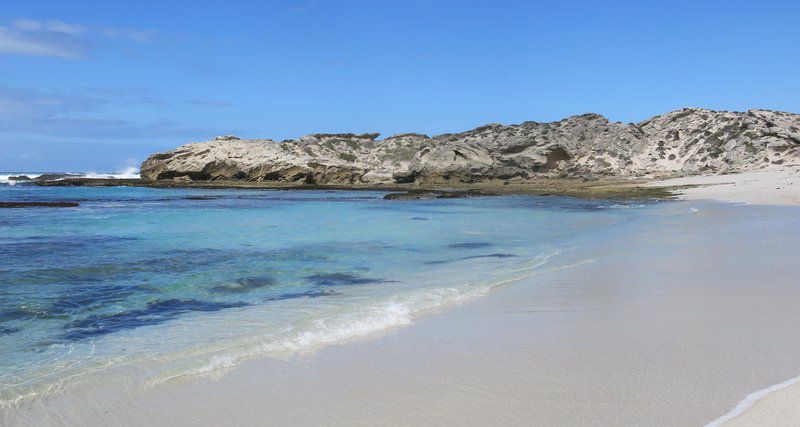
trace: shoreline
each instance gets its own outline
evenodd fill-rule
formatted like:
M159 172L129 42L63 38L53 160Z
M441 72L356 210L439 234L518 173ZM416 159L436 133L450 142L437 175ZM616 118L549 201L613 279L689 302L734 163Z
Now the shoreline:
M661 188L672 189L676 194L677 198L684 200L698 200L709 199L727 202L741 203L757 205L800 205L800 167L788 166L734 174L722 175L700 175L656 181L646 184L654 188Z
M749 394L736 405L732 410L707 424L706 427L731 426L746 426L764 424L766 420L775 425L790 425L800 419L800 410L797 404L800 399L800 375L788 380Z
M758 206L748 207L705 202L675 202L659 207L665 215L655 223L631 224L627 234L571 254L553 264L553 268L588 259L597 260L577 267L548 272L498 288L487 295L413 319L412 327L391 329L383 333L287 358L257 357L219 374L180 379L118 398L94 395L73 410L75 402L65 398L39 408L29 416L40 421L54 408L66 411L57 422L188 424L199 421L247 424L296 422L336 424L501 423L574 424L593 420L598 424L652 424L668 420L677 424L704 424L727 412L749 393L785 379L799 370L800 343L792 339L799 316L792 303L796 292L790 279L792 254L774 249L789 246L793 239L776 220L796 229L797 221L786 217L787 208ZM768 363L764 363L762 348L770 348Z
M800 168L784 168L728 175L696 176L649 182L643 186L673 193L677 199L698 201L710 199L722 202L743 203L751 205L778 205L787 206L800 205L800 183ZM468 196L485 196L501 194L553 194L544 190L542 185L532 186L530 182L511 186L503 184L497 192L497 185L420 188L416 186L359 186L355 187L339 186L265 186L258 183L226 182L178 183L167 181L148 182L141 180L99 179L80 179L70 178L68 182L58 184L48 183L43 185L114 186L124 185L163 188L233 188L287 190L291 189L320 190L373 190L399 192L417 197L426 197L430 195L447 193ZM730 410L707 424L711 426L724 425L750 425L755 421L768 419L776 424L796 419L800 415L800 411L792 410L800 401L800 384L796 384L800 377L792 377L792 379L748 391L735 405L729 405ZM568 185L559 188L580 189L572 179ZM377 336L368 338L368 343L384 339L382 333ZM619 185L622 189L626 186L617 181L613 184L604 183L596 187ZM457 306L442 310L446 313L461 310ZM425 315L420 320L427 323L430 315ZM480 304L480 301L473 301L466 304ZM386 333L390 335L396 334L393 330ZM553 181L547 180L553 189ZM496 292L508 292L505 288ZM605 194L600 191L591 194ZM243 365L253 365L249 361ZM206 381L201 378L193 381Z

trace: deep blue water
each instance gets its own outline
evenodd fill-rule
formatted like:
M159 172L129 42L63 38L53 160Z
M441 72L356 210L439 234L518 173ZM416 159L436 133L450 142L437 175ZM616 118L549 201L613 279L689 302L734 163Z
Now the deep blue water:
M16 185L0 187L0 200L78 201L77 208L0 209L0 399L7 402L27 392L78 381L85 376L123 367L147 366L148 374L159 378L208 371L234 364L240 359L264 353L300 351L409 323L414 314L479 295L493 286L540 269L560 253L612 230L616 225L635 220L648 204L520 196L414 201L383 200L384 192L357 191L192 190L133 188L63 188Z

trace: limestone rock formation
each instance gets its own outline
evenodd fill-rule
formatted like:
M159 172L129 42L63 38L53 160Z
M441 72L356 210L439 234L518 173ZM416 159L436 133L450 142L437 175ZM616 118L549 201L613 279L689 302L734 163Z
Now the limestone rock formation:
M476 182L485 180L542 177L677 176L704 173L720 173L760 169L771 165L800 164L800 115L766 110L752 110L745 112L729 112L687 108L651 118L637 124L612 122L597 114L584 114L549 123L527 122L515 125L490 124L466 132L429 137L421 134L400 134L378 141L378 134L312 134L299 139L277 142L270 140L244 140L232 136L218 137L211 141L186 144L172 151L152 155L140 166L143 179L239 180L331 184L386 183Z

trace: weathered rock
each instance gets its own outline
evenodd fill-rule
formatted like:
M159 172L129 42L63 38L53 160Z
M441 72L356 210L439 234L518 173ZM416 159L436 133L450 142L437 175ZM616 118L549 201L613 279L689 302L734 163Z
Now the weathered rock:
M37 202L17 201L12 202L0 202L0 208L15 208L38 207L53 207L57 208L62 207L78 207L80 203L72 202Z
M344 184L386 182L392 182L392 175L395 171L407 169L425 137L414 135L401 135L376 142L377 134L313 134L294 140L276 142L269 140L234 140L202 142L184 145L173 151L153 155L142 164L141 175L145 179L172 179L185 176L195 181L210 180L240 180L308 183L339 183Z
M354 184L455 182L468 183L489 180L527 179L537 177L673 176L703 173L721 173L760 169L771 164L800 164L800 115L766 110L731 112L687 108L651 118L637 124L612 122L597 114L584 114L549 123L527 122L516 125L489 124L466 132L432 137L410 133L377 140L378 134L312 134L299 139L277 142L270 140L241 140L234 137L184 145L172 151L152 155L141 165L141 177L148 180L189 179L196 181L225 180L269 181L304 184Z
M222 136L218 136L214 138L214 141L224 141L238 140L242 139L238 137L233 135L224 135Z
M82 175L72 174L42 174L35 178L35 180L40 181L50 181L57 180L74 177L79 177Z
M20 175L18 176L9 176L8 179L10 181L30 181L33 179L26 175Z

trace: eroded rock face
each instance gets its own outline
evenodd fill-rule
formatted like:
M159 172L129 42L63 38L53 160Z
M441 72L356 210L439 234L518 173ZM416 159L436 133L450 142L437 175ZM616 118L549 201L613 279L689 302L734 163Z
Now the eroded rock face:
M377 141L378 134L313 134L298 139L278 142L270 140L243 140L234 137L184 145L172 151L152 155L140 166L143 179L239 180L331 184L438 182L475 182L484 180L539 177L648 176L666 176L731 172L759 169L770 165L800 164L800 115L762 110L743 112L724 112L700 109L683 109L633 124L611 122L598 114L584 114L549 123L527 122L516 125L492 124L462 133L430 137L419 134L401 134Z
M141 176L145 179L171 179L181 176L187 176L193 180L241 180L309 183L336 183L347 184L377 182L391 182L393 173L402 170L407 170L413 157L427 137L413 134L400 135L377 141L378 134L313 134L298 139L279 142L269 140L219 140L188 144L169 152L152 155L141 165Z

